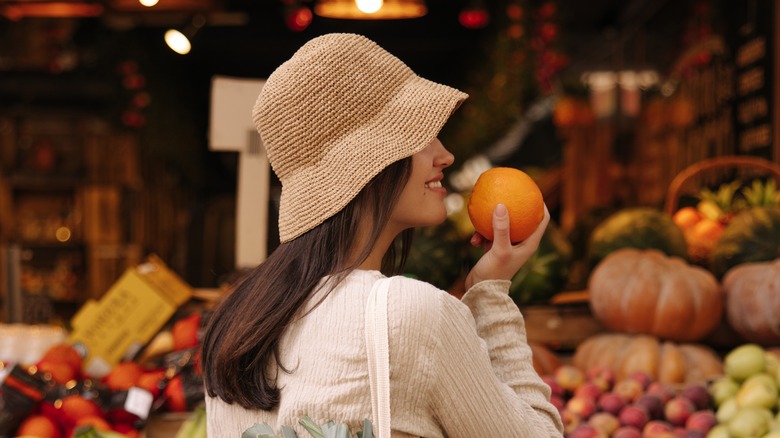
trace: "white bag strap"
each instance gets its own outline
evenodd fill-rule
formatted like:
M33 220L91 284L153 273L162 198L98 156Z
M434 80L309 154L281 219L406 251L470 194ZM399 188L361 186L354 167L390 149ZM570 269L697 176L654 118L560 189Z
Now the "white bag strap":
M372 288L367 301L365 319L366 344L368 360L368 368L371 392L372 410L374 417L374 433L377 438L390 438L391 424L390 399L390 379L389 354L387 304L390 278L385 278L377 281Z

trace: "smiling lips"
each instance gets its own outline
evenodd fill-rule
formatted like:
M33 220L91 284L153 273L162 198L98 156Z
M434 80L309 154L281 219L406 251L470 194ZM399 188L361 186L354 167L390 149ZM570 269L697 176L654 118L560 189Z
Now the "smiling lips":
M447 190L443 186L441 182L441 178L437 178L437 179L430 181L426 182L425 184L425 188L433 191L442 195L446 195L447 194Z

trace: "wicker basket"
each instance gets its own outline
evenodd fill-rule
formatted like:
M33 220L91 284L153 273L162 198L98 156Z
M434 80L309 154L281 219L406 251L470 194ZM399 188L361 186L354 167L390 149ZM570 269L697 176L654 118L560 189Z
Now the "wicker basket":
M745 156L723 156L700 161L686 168L677 175L671 182L668 189L665 205L665 211L672 215L679 207L680 198L686 195L695 196L702 187L714 185L727 179L751 179L772 176L780 183L780 165L759 157Z
M670 182L665 202L664 211L671 215L684 206L683 202L685 198L696 199L701 189L706 187L711 188L728 181L742 181L747 183L755 179L763 179L774 178L780 187L780 165L759 157L747 156L721 156L700 161L684 169ZM706 260L710 248L689 244L689 253L693 262L702 262Z

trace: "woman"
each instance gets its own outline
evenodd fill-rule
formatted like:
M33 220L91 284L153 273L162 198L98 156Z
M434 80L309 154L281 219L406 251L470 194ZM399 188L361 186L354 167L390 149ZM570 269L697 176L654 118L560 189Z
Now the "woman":
M263 140L270 163L282 184L279 220L281 245L234 289L216 309L203 342L202 361L205 379L209 437L237 437L254 423L267 423L278 430L285 424L307 437L297 420L307 415L319 422L331 420L348 424L353 431L360 430L364 418L373 418L364 324L366 301L374 283L403 264L413 227L441 224L446 218L441 172L455 160L436 137L445 122L467 96L460 91L420 78L399 60L362 35L330 34L310 40L268 78L253 110L253 119ZM509 279L534 252L549 220L548 212L532 237L512 247L506 208L498 205L494 214L494 242L475 234L471 244L485 246L486 252L466 277L467 291L461 301L427 283L399 276L390 282L388 303L391 411L393 436L453 437L504 436L520 437L561 436L562 424L556 408L549 403L550 390L534 371L522 316L508 295Z

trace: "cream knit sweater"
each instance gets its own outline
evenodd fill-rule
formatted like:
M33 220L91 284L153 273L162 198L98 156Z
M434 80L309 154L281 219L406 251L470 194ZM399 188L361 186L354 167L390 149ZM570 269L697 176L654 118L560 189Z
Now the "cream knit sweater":
M403 277L396 277L390 282L388 308L391 381L391 409L393 437L541 437L562 436L562 424L557 410L549 401L550 391L533 370L531 352L527 344L524 323L521 313L508 295L509 280L484 281L471 288L460 301L427 283ZM383 277L378 271L355 271L310 313L292 325L281 341L281 362L292 373L278 372L278 385L281 389L281 404L272 412L248 410L224 403L221 399L206 397L208 437L240 438L242 432L256 423L266 422L278 431L282 425L292 426L301 438L310 436L296 422L306 414L319 422L330 420L348 423L353 432L361 429L363 418L372 418L364 328L365 304L374 282Z

